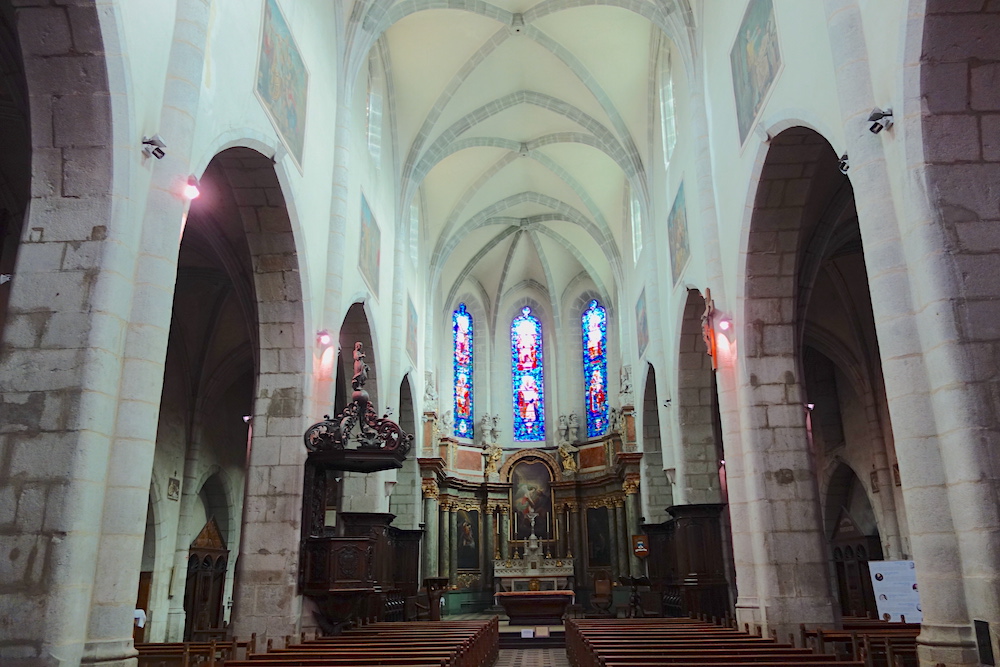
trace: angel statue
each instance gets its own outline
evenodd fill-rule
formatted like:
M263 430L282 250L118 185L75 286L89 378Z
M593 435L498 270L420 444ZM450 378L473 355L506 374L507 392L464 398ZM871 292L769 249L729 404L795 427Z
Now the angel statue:
M503 454L502 449L498 444L492 443L485 448L483 455L485 459L484 471L486 476L496 474Z
M571 474L577 472L578 466L574 454L580 449L566 441L562 441L558 447L558 452L562 466L563 472Z

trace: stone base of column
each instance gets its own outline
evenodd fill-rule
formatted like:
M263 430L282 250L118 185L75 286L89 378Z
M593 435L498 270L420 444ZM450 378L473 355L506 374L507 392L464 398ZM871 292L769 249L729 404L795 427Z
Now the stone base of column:
M833 629L839 625L839 614L829 598L801 597L786 597L784 598L772 598L764 602L763 615L763 631L765 635L776 633L779 641L788 641L790 636L798 637L802 623L808 628Z
M107 667L135 667L137 663L137 652L133 645L132 639L96 642L88 642L84 648L84 653L80 662L80 666Z
M971 626L964 625L958 626L933 625L923 624L918 639L918 656L921 667L933 667L940 664L951 666L972 665L980 665L979 656L974 632Z
M752 632L756 625L762 625L763 621L758 599L754 597L738 597L735 608L736 619L740 630L749 627Z

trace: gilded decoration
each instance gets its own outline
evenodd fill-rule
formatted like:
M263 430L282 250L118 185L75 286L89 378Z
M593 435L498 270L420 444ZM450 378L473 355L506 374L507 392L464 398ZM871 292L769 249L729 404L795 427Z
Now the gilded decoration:
M640 481L640 475L633 473L629 473L626 477L622 485L622 489L627 496L632 495L638 492Z
M477 573L464 573L458 575L456 578L456 584L459 589L466 589L477 588L479 584L481 575Z
M555 457L551 453L536 449L525 449L517 452L508 457L499 469L500 481L508 483L511 482L511 471L515 464L524 459L529 458L534 458L539 459L550 469L552 482L563 481L563 477L561 467Z
M423 498L427 499L428 498L437 499L439 495L439 488L436 479L428 478L424 478L421 483L421 487Z
M611 495L606 495L602 496L599 496L587 499L586 504L586 508L591 509L605 507L609 509L613 509L617 503L622 503L623 507L623 501Z

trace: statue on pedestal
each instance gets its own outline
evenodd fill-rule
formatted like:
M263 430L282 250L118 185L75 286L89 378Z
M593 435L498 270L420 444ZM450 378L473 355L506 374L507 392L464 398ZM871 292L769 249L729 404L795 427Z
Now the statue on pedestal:
M564 476L571 477L578 471L578 465L575 458L575 454L579 452L579 448L566 441L562 441L558 447L558 452L560 459Z
M633 392L631 376L631 365L622 365L620 372L620 389L619 396L621 405L632 405L633 396Z
M568 442L574 443L579 441L579 419L575 413L569 414L568 423Z
M436 407L436 404L438 396L434 387L433 371L425 371L425 377L424 408L426 412Z
M488 481L499 481L498 469L503 455L502 448L495 442L488 445L485 449L483 455L485 457L484 466L484 473Z

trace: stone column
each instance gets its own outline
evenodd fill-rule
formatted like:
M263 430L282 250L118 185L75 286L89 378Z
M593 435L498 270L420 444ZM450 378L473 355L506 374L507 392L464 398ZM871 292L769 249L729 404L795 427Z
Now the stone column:
M450 563L448 556L451 539L450 531L451 525L449 521L449 503L446 501L441 501L439 505L439 539L438 562L438 577L450 577L449 567Z
M639 500L639 474L628 474L623 484L623 489L626 495L625 500L625 518L626 532L624 540L631 577L641 577L644 573L643 564L633 551L631 537L640 533L639 524L640 511Z
M630 558L631 546L630 529L626 518L625 505L625 501L623 498L615 499L615 508L616 522L618 526L618 548L619 576L629 576L631 569Z
M510 525L510 507L504 504L499 504L500 514L500 550L501 558L506 559L510 557L509 539Z
M439 490L436 480L432 478L424 478L421 486L423 498L425 527L422 570L424 578L436 576L438 572L438 542L440 538L439 533L438 510L438 496Z
M578 502L573 502L568 503L570 512L570 538L569 543L573 545L572 550L572 555L574 559L574 567L575 587L590 585L586 580L584 565L583 540L582 532L581 507Z
M1000 621L996 561L997 518L995 468L994 374L980 360L989 359L995 344L995 318L974 310L968 299L993 309L995 281L976 265L991 254L983 250L993 237L982 235L983 245L965 230L993 228L997 205L990 188L976 186L994 178L983 171L977 119L966 110L987 111L994 96L965 83L972 67L963 41L953 38L964 20L984 34L995 34L996 14L964 15L950 13L950 3L925 3L908 17L908 49L906 94L895 109L899 125L905 124L906 160L861 131L844 134L866 258L877 255L879 262L866 262L874 318L909 530L910 553L915 562L923 612L919 649L921 664L979 665L973 619L989 621L994 629ZM866 115L883 99L877 96L857 0L825 0L829 34L838 36L831 46L843 125L864 128ZM885 197L898 173L918 173L921 177L896 197ZM936 6L940 13L923 15L923 9ZM973 289L969 275L983 280ZM978 81L989 87L987 76ZM994 652L999 648L993 631ZM881 493L893 493L890 484Z
M486 505L485 510L483 533L484 531L483 547L481 550L481 560L482 582L483 590L493 591L493 560L496 547L495 524L494 516L495 506Z
M608 506L608 531L612 534L609 536L611 539L611 577L614 581L618 581L618 577L621 573L622 568L618 543L621 542L622 524L618 522L618 514L615 510L615 505L614 501L609 501Z
M448 545L449 582L452 586L457 583L458 556L457 549L458 534L457 519L457 507L453 502L449 506L448 518L449 526L449 531L451 538Z

